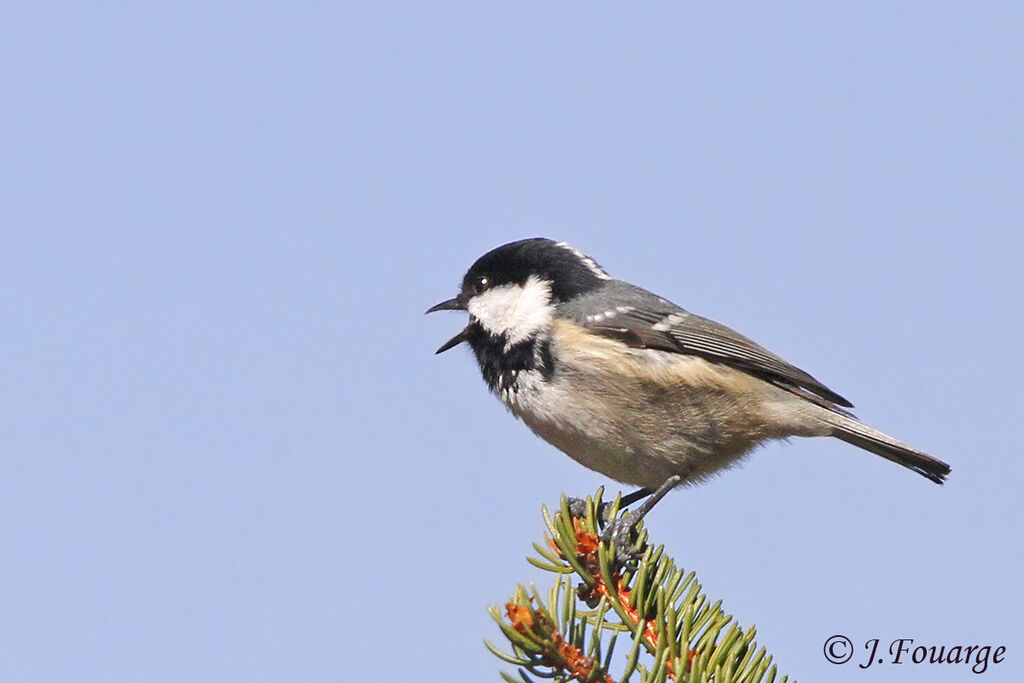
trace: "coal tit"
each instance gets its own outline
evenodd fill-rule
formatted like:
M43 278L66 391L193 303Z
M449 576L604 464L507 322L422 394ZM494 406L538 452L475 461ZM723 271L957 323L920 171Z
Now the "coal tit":
M859 422L848 410L852 404L808 374L723 325L691 313L654 294L608 275L594 260L566 243L537 237L505 244L480 257L465 274L459 295L428 309L468 311L470 324L437 350L438 354L466 341L473 350L487 385L514 415L524 421L535 433L583 465L620 482L643 487L625 499L626 504L649 497L629 521L636 522L671 488L703 479L733 464L765 440L830 435L886 458L941 484L950 471L950 466Z

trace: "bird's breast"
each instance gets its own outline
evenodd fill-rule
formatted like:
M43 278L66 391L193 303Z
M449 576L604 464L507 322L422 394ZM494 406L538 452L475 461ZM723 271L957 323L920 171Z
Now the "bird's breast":
M496 391L508 408L540 436L582 464L622 482L655 487L674 473L697 480L735 461L770 434L763 418L763 404L774 395L775 388L737 371L693 356L632 349L614 340L597 337L569 323L555 322L551 339L553 371L546 374L537 369L517 372L512 383Z

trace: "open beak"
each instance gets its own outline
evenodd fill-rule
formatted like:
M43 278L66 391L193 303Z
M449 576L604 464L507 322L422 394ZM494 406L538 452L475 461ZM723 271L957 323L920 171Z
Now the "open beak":
M456 297L437 304L428 309L426 313L430 313L443 310L466 310L466 306L459 297ZM465 341L469 327L466 327L436 350L435 354L439 354L452 348Z
M445 310L466 310L466 307L459 297L456 297L437 304L433 306L425 311L427 314L438 311Z
M458 345L466 340L466 334L470 328L467 327L454 336L435 351L435 355L442 353Z

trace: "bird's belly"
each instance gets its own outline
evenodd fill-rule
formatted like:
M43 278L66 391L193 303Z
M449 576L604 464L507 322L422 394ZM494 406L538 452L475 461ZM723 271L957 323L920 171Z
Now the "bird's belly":
M595 438L553 422L540 419L528 414L522 414L523 420L539 436L587 468L597 471L617 481L644 487L657 487L679 469L672 461L664 458L653 458L648 455L631 450L615 438Z
M504 397L507 406L539 436L583 465L621 482L646 487L657 487L671 476L680 475L686 482L699 480L737 461L760 440L736 406L722 404L722 399L712 393L688 391L667 395L663 389L652 390L638 386L629 392L589 391L568 381L542 384L521 383L518 392Z

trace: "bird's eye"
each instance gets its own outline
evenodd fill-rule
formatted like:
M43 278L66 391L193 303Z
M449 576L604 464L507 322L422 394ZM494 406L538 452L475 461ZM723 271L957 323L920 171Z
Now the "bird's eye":
M473 285L474 292L478 294L482 293L489 286L490 282L487 277L481 277L476 279Z

